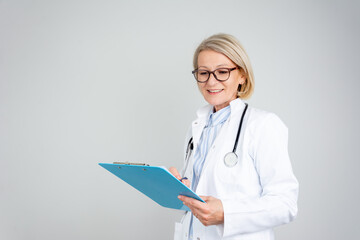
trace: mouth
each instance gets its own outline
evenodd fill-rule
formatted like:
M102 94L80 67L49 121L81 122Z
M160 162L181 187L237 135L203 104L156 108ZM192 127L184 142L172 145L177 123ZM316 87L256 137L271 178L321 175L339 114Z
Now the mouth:
M215 95L220 93L225 89L212 89L210 90L210 89L206 91L211 95Z

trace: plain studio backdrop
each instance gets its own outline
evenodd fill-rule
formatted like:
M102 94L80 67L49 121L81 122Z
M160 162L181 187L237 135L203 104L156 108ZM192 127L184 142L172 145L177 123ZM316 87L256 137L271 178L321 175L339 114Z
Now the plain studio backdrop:
M293 223L276 228L276 240L331 239L360 239L359 219L359 127L360 9L358 1L105 1L35 1L0 0L0 240L70 239L74 240L155 239L165 240L172 239L175 221L180 220L181 212L161 207L100 167L97 163L119 161L144 162L153 165L182 167L184 135L195 115L196 109L205 104L192 75L192 55L197 45L205 38L215 33L223 32L232 34L240 40L249 54L254 69L256 85L255 93L249 102L251 106L276 113L289 128L289 150L294 171L300 183L299 214Z

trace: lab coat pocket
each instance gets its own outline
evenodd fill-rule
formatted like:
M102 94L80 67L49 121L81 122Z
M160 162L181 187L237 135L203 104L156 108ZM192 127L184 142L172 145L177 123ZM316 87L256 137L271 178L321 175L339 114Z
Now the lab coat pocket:
M258 175L254 167L253 161L248 154L242 154L238 152L237 162L234 166L230 167L226 165L224 161L224 157L220 157L221 161L218 161L216 165L215 176L220 183L225 185L229 192L234 191L238 191L242 192L246 188L258 182Z
M234 166L230 167L225 165L224 159L221 159L221 161L218 161L216 165L216 176L220 182L221 182L229 186L236 185L237 185L237 182L241 176L242 162L242 161L238 159L237 163Z

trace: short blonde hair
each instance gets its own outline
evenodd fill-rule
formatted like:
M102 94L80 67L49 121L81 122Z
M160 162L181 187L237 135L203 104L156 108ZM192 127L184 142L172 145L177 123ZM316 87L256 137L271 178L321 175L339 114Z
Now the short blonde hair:
M193 63L194 69L198 69L198 57L200 52L204 50L212 50L223 54L226 56L235 64L242 70L246 77L245 83L241 85L241 89L239 89L238 93L238 97L244 99L249 98L252 94L254 90L254 77L252 68L250 62L249 57L240 43L234 36L227 34L215 34L202 41L195 51L193 59Z

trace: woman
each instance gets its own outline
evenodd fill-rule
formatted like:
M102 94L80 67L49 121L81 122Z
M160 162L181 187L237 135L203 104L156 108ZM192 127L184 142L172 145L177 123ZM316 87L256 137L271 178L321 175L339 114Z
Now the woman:
M197 118L192 124L186 138L185 166L181 174L174 168L169 168L173 175L179 179L186 178L183 182L194 190L206 203L184 196L178 197L191 211L185 213L180 223L176 223L175 230L175 239L238 239L265 240L274 239L273 227L290 222L296 217L297 208L298 183L292 171L287 148L287 128L275 114L256 109L249 106L242 100L250 97L254 88L254 79L252 69L247 54L237 40L233 36L225 34L218 34L205 39L197 48L194 55L194 75L201 93L209 105L199 109L197 113Z

